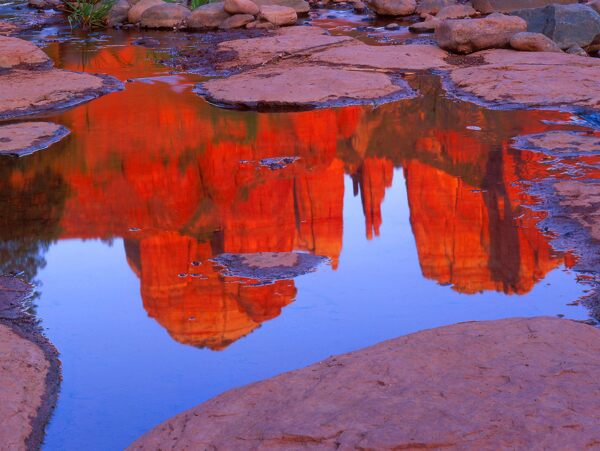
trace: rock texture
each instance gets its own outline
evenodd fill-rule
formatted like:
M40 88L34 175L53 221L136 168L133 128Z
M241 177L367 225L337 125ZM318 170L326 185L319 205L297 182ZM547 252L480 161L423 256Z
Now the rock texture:
M217 29L221 23L229 17L229 15L224 9L224 2L216 2L214 3L208 3L193 10L191 14L187 19L187 27L191 29Z
M43 66L51 64L49 57L43 51L33 44L24 40L16 38L4 36L0 36L0 69L21 68L31 68Z
M522 32L512 36L510 40L510 46L516 50L527 51L550 52L562 52L559 46L553 41L546 36L540 33Z
M578 56L561 53L537 52L518 52L506 50L489 50L475 54L482 57L488 64L454 69L449 73L450 90L458 89L459 93L468 94L464 99L469 100L472 96L487 103L499 105L519 105L570 108L583 107L596 109L600 108L600 60L593 58L582 58Z
M485 18L477 19L445 20L435 29L435 37L439 45L444 49L455 52L464 54L491 48L501 48L507 46L511 37L515 34L526 30L527 26L526 22L518 17L507 16L500 14L493 14Z
M430 15L437 14L441 9L445 7L450 6L457 4L457 0L421 0L418 4L416 8L416 12L421 15L429 14Z
M501 12L506 13L522 9L542 7L552 4L564 4L577 3L577 0L472 0L474 8L482 13L487 14L495 12Z
M417 5L415 0L370 0L368 4L371 9L376 13L380 15L401 16L406 16L415 13Z
M161 0L140 0L128 10L128 21L131 23L136 23L140 21L144 12L153 7L159 5L163 5L166 3Z
M24 156L45 148L60 140L68 134L69 130L63 126L57 124L46 122L25 122L16 124L0 125L0 155Z
M313 107L328 106L334 103L363 103L391 96L411 96L412 91L405 82L394 84L389 76L375 72L367 72L310 65L272 66L249 71L223 79L213 79L202 84L199 93L214 102L238 107L259 108L300 107Z
M436 16L436 19L440 20L451 19L459 19L473 16L477 14L476 10L468 4L458 4L445 7L440 10Z
M55 108L60 108L74 105L94 98L111 91L121 89L123 85L115 79L108 77L101 77L85 73L79 73L56 69L37 71L13 70L5 74L0 75L0 118L16 117L40 112Z
M163 423L131 445L130 450L179 449L287 449L293 448L346 449L419 449L423 448L484 449L583 449L600 443L600 413L597 408L600 398L595 382L600 375L600 329L566 320L540 317L536 318L463 323L424 331L387 341L366 349L328 359L317 364L225 393Z
M171 28L182 27L186 19L191 13L189 9L179 4L173 3L163 3L146 9L141 16L140 23L142 27L151 28Z
M513 14L524 19L527 23L527 31L540 33L544 34L558 44L561 49L566 49L572 46L576 45L584 48L591 44L597 36L600 38L600 15L591 7L581 4L573 4L571 5L551 5L544 8L528 9L513 12Z
M225 0L224 5L224 10L230 14L234 15L237 14L247 14L255 16L259 13L259 9L258 5L251 0Z
M254 0L254 4L255 3L260 6L271 5L284 6L289 7L295 10L298 15L303 15L307 14L310 10L310 6L308 2L304 0Z
M264 20L269 22L276 26L282 26L291 25L295 24L298 18L296 12L293 8L285 6L273 5L265 5L260 7L260 12L259 17Z
M43 439L44 428L52 410L58 388L59 367L56 350L40 334L34 321L23 313L23 301L31 292L31 287L17 278L0 275L0 363L0 400L0 441L2 449L11 450L21 450L38 449Z

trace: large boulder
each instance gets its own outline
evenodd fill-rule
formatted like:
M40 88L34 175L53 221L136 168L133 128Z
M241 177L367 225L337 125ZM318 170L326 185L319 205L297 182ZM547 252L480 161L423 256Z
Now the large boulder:
M577 0L472 0L472 3L475 9L482 13L487 14L495 12L499 12L506 13L522 9L543 7L552 4L566 4L577 3Z
M232 29L239 28L243 27L248 24L255 21L255 17L250 14L236 14L231 16L222 22L218 28L226 30Z
M118 0L112 7L107 16L107 25L110 27L114 27L123 23L127 21L128 17L128 13L131 7L131 5L128 0Z
M494 48L501 48L508 45L511 37L516 33L525 31L527 27L526 21L518 17L504 15L496 13L485 18L475 19L445 20L435 29L435 37L439 45L444 49L459 53L466 54L485 49Z
M574 4L570 5L552 5L542 8L526 9L513 12L513 15L523 18L527 23L527 31L540 33L544 34L558 44L561 49L566 49L574 45L577 45L584 48L591 44L596 37L600 35L600 15L592 8L586 5L580 4Z
M164 3L152 7L148 9L142 14L140 22L141 26L147 28L172 28L181 27L184 23L186 19L191 13L189 9L177 3Z
M224 0L224 10L230 14L234 15L237 14L249 14L255 16L259 13L259 6L251 0Z
M69 134L69 130L61 125L48 122L23 122L15 124L0 125L0 155L22 156L27 155L48 147L52 144L59 141L64 137Z
M264 20L276 26L294 25L298 18L297 14L293 8L288 7L284 6L272 5L265 5L260 7L260 12L259 17Z
M452 19L457 19L475 16L477 13L473 7L468 4L461 4L459 5L454 5L445 7L441 9L435 17L435 18L439 20Z
M600 392L597 388L600 375L600 329L565 319L538 317L462 323L419 332L380 343L372 347L325 359L319 363L224 393L168 420L143 436L130 446L129 450L262 449L276 450L325 449L413 450L429 449L492 450L496 449L539 450L587 449L600 441Z
M441 9L448 6L452 6L457 4L457 0L421 0L418 4L416 8L416 12L421 15L434 15L438 13Z
M399 16L406 16L415 13L417 5L415 0L370 0L368 4L371 9L376 13L380 15Z
M253 0L259 6L273 5L290 7L295 10L298 15L302 15L307 14L310 10L310 6L308 2L304 0Z
M21 39L4 36L0 36L0 69L8 69L17 67L30 68L42 66L48 66L52 64L49 58L42 50L32 43Z
M155 6L165 4L164 0L140 0L128 10L128 21L131 23L138 23L141 19L141 18L145 11Z
M187 27L191 29L217 29L221 23L229 17L229 15L224 9L224 2L216 2L214 3L209 3L201 6L193 10L187 19Z
M510 40L510 46L516 50L524 51L547 52L562 52L559 46L553 41L546 36L540 33L522 32L512 36Z

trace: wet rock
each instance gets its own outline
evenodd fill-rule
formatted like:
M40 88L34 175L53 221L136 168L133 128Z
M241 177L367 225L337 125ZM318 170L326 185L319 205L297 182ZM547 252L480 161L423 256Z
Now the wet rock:
M583 132L557 130L537 134L521 136L515 139L512 146L519 149L541 152L554 156L567 157L576 157L584 155L600 155L600 136ZM598 191L598 199L600 202L600 191Z
M439 25L442 22L434 18L421 22L419 22L409 25L409 31L413 33L431 33L435 32L435 30Z
M372 46L358 43L338 46L318 52L311 56L311 60L336 65L352 65L377 69L383 69L391 71L408 70L442 69L450 66L444 59L449 55L444 51L433 45L414 44L385 46Z
M522 32L512 36L510 40L510 46L516 50L526 51L549 52L562 52L559 46L553 41L546 36L540 33Z
M219 28L224 30L239 28L243 27L255 20L254 16L249 14L236 14L231 16L220 24Z
M594 0L592 1L587 3L587 6L591 7L593 9L600 14L600 0Z
M415 0L369 0L368 5L374 12L380 15L401 16L406 16L415 13L417 4Z
M223 79L212 79L202 84L198 92L214 102L232 106L257 109L288 108L310 108L327 106L338 103L349 104L359 104L395 96L408 96L414 94L405 82L394 84L389 76L375 72L367 72L337 68L308 65L292 65L288 66L272 66L249 71Z
M487 14L497 12L507 13L523 9L543 7L552 4L566 4L577 3L577 0L472 0L473 7L478 11L484 14Z
M310 10L310 6L308 2L304 0L253 0L259 7L269 5L273 5L289 7L293 9L298 15L302 15L307 14Z
M477 99L491 105L522 105L543 107L574 108L578 107L600 109L600 60L561 53L547 52L520 52L508 50L489 50L473 55L483 58L486 64L470 67L456 68L450 72L449 79L454 85L449 88L462 96L466 100Z
M16 24L6 21L0 20L0 36L7 36L11 34L16 33L19 29L19 28Z
M259 14L259 9L258 5L251 0L225 0L224 5L224 10L230 14L234 15L237 14L247 14L255 16Z
M16 124L0 125L0 155L22 156L27 155L48 147L52 144L59 141L69 133L68 129L61 125L47 122L26 122Z
M441 9L445 7L450 6L457 4L457 0L422 0L417 4L416 12L422 16L427 14L434 15L438 13Z
M363 1L359 0L357 1L352 2L352 5L355 12L359 13L363 13L367 8L367 6Z
M145 11L155 6L167 4L162 0L140 0L128 10L128 21L131 23L138 23Z
M387 30L398 30L400 27L400 25L394 22L388 24L383 27Z
M0 76L0 118L16 117L40 112L52 109L70 106L90 100L101 95L115 90L122 89L123 85L117 80L111 77L101 77L85 73L79 73L56 69L39 71L13 70Z
M466 54L485 49L494 48L501 48L508 45L511 37L515 34L526 30L527 26L526 22L519 17L508 16L500 14L493 14L485 18L475 19L445 20L435 29L435 37L439 44L443 49L452 51L458 53Z
M542 8L526 9L513 12L513 15L523 18L527 23L527 31L532 32L543 33L559 45L560 49L566 49L574 45L577 45L584 48L592 43L596 37L600 35L600 14L590 7L582 4L572 4L570 5L552 5Z
M298 19L297 14L293 8L288 7L284 6L272 5L265 5L260 7L260 18L273 24L274 25L279 26L294 25Z
M217 2L215 3L209 3L201 6L193 10L191 14L187 19L187 27L191 29L217 29L221 23L229 17L229 15L224 9L224 2Z
M508 449L581 449L598 439L600 393L595 389L582 390L582 386L593 386L600 375L600 329L563 319L540 317L464 323L424 331L391 340L351 353L329 358L311 366L227 392L168 420L146 434L130 446L130 450L169 449L286 449L298 447L299 443L321 449L432 449L441 447L467 449L495 449L499 444Z
M4 36L0 36L0 69L21 68L31 68L43 66L49 66L52 64L48 56L40 49L32 43L18 38Z
M257 252L259 253L236 254L226 253L217 256L212 260L223 268L221 272L223 275L237 277L252 279L264 283L271 283L278 280L291 279L316 270L319 265L327 261L327 258L307 253L293 252Z
M265 63L283 56L310 52L313 49L321 49L331 45L354 41L348 36L331 36L324 30L318 27L293 26L278 30L271 36L252 39L241 39L223 42L218 45L218 50L224 52L234 52L237 56L235 60L222 63L218 69L236 68L240 66L252 66Z
M143 28L171 28L182 27L184 24L186 19L191 13L189 9L179 4L173 3L164 3L149 8L145 10L141 17L140 23Z
M577 45L574 45L565 50L566 53L580 56L587 57L589 56L587 52L584 49Z
M28 0L28 6L38 9L51 9L58 8L62 7L62 0Z
M459 4L445 7L440 10L436 16L436 19L440 20L451 19L459 19L473 16L477 14L477 12L471 5L467 4Z
M112 7L107 16L107 25L110 27L114 27L123 23L127 21L128 17L128 13L131 7L131 6L128 0L118 0Z

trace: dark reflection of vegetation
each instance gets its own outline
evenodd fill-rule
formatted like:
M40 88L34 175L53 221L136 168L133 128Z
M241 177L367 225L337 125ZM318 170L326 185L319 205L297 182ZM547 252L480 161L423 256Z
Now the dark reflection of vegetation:
M59 237L59 224L67 194L67 188L61 176L47 169L43 171L25 175L18 182L12 181L10 175L17 171L16 167L20 161L6 160L0 168L0 274L17 274L26 281L33 283L39 270L45 267L44 255L51 243Z

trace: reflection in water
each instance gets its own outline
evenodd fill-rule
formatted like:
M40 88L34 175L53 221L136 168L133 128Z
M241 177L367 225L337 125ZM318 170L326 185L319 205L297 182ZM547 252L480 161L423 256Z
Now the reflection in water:
M344 177L349 174L364 209L366 239L378 236L382 225L381 204L393 180L393 168L404 168L412 228L423 275L465 294L487 290L524 294L566 258L553 252L546 237L535 226L541 215L521 206L535 204L516 182L535 178L547 170L538 155L510 150L507 143L515 135L546 130L542 119L565 120L561 113L487 111L470 104L457 104L441 96L439 82L431 76L413 80L424 96L377 108L355 107L297 113L258 114L215 109L191 93L192 78L180 77L129 82L126 90L52 117L75 132L50 149L22 159L5 161L1 169L0 252L2 270L22 270L31 280L44 263L43 254L50 241L69 238L100 239L124 238L127 261L140 280L144 307L178 342L219 350L276 316L297 296L294 281L285 280L262 286L221 276L209 259L221 253L286 252L300 250L327 257L335 270L342 250ZM82 58L80 52L56 45L48 51L65 68L109 72L122 79L161 74L142 47L108 47ZM261 158L295 156L299 159L283 169L274 170L256 164ZM468 125L478 125L483 131L466 130Z

